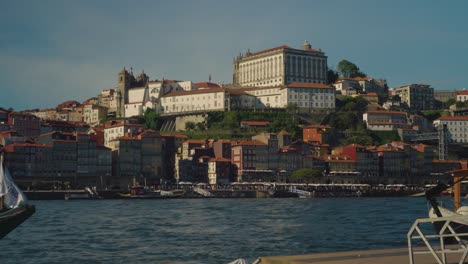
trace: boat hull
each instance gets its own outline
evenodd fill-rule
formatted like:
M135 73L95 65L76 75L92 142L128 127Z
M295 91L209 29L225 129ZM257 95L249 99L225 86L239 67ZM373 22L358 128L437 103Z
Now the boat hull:
M35 213L35 206L31 205L26 205L20 207L11 209L7 211L0 213L0 239L1 239L30 217L31 215Z
M450 225L456 233L460 234L464 233L468 233L468 216L466 216L466 221L460 220L455 221L451 221ZM452 211L448 209L441 206L439 206L439 210L442 215L442 217L460 217L464 215ZM433 225L437 233L440 233L441 229L442 229L445 222L441 221L443 222L434 222ZM433 209L431 208L429 212L429 217L432 218L437 218L437 215L435 214ZM456 240L453 238L446 238L445 241L447 243L456 243ZM460 238L464 240L468 240L468 236L461 236ZM451 233L448 230L444 233L449 234Z

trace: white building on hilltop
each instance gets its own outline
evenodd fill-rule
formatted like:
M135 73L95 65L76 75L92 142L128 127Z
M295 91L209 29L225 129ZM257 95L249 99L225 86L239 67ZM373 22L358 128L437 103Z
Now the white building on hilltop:
M267 86L283 85L296 82L313 83L327 83L327 56L319 49L313 49L308 41L305 41L301 49L295 49L285 45L252 53L249 50L245 55L241 54L234 59L233 63L234 67L233 78L233 84L243 86L254 86L258 87Z

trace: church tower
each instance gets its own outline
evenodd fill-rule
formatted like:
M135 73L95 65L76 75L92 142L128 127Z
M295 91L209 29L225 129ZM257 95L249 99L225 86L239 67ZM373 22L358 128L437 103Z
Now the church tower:
M117 86L118 94L118 98L117 113L117 117L124 117L125 115L125 108L124 110L125 105L128 101L128 89L130 88L131 82L130 74L126 71L125 67L119 72L118 77L118 88Z

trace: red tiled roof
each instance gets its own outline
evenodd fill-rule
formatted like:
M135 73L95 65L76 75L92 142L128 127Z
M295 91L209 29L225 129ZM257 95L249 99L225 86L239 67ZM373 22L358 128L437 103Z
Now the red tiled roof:
M7 152L14 152L14 148L17 147L29 147L46 148L51 148L51 146L49 145L40 144L26 143L14 143L9 145L8 145L4 147L4 151Z
M436 120L447 121L468 121L468 116L443 116L439 118Z
M290 48L290 47L286 45L281 45L283 46L280 46L268 49L263 50L253 53L250 54L245 57L248 57L254 56L258 55L274 51L283 49Z
M200 83L195 83L195 86L198 88L217 88L221 87L221 86L215 83L207 82L198 82Z
M311 48L306 50L300 49L295 49L290 47L286 45L281 45L283 46L280 46L264 50L263 50L253 53L246 55L246 57L250 57L254 56L259 55L270 52L283 49L289 49L293 50L306 51L316 53L321 53L321 51L319 50L313 49Z
M123 126L126 127L143 127L143 124L131 124L125 123L127 124L122 123L118 123L110 126L105 127L104 129L114 128Z
M155 133L157 138L158 137L160 136L158 131L151 129L146 129L146 130L139 134L138 137L140 138L145 135L149 133Z
M408 114L406 112L398 111L393 111L377 110L369 110L371 111L367 111L366 113L371 114L397 114L404 115Z
M456 91L456 95L468 95L468 90L463 90L461 91Z
M309 125L305 127L304 128L304 129L311 128L316 128L325 129L329 129L332 127L325 125Z
M368 93L366 94L357 94L357 96L368 97L372 96L373 97L377 97L378 96L377 93Z
M172 137L182 139L187 139L188 137L188 136L181 134L170 134L164 133L162 134L161 135L161 136L166 137Z
M178 91L172 92L162 96L163 97L169 97L186 95L199 94L204 94L221 92L225 92L227 90L221 87L216 87L214 88L202 89L186 91Z
M252 126L267 126L271 124L270 122L266 121L241 121L241 124Z
M233 146L265 146L268 145L262 142L257 140L243 140L245 141L240 141L233 143Z

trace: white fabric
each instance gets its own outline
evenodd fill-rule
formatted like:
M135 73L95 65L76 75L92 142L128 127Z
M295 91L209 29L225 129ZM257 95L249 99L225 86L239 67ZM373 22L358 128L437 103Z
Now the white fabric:
M0 156L0 196L4 196L4 203L6 207L11 208L17 207L26 202L27 200L26 196L22 192L14 182L7 168L3 166L3 156Z

